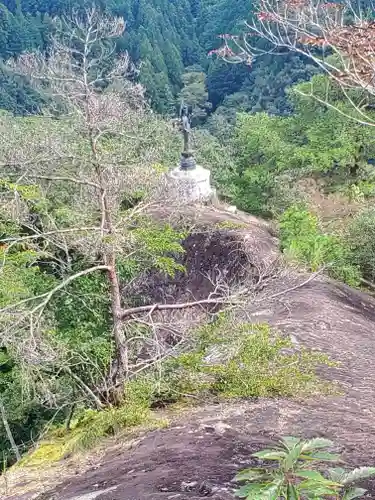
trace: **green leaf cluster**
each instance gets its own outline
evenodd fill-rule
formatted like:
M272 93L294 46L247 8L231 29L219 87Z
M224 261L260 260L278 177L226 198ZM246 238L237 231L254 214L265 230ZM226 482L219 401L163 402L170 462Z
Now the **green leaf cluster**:
M283 214L280 219L280 239L281 249L288 258L297 262L305 266L311 271L315 272L321 269L326 268L330 275L350 285L355 286L359 284L361 275L359 268L353 262L350 246L341 237L334 235L325 233L320 226L318 218L316 215L310 212L302 206L294 205L287 210Z
M142 224L131 232L138 246L138 256L139 268L145 269L145 263L147 262L148 266L156 269L173 277L176 271L184 272L184 267L176 261L176 257L185 252L180 242L188 235L186 233L174 230L170 225L166 224L162 225L158 225L150 221L144 220Z
M44 255L31 248L15 246L10 249L4 244L0 249L1 274L3 286L0 287L0 306L3 307L16 302L27 298L33 295L37 295L47 290L54 282L53 276L48 275L37 265L37 261Z
M300 500L333 498L344 500L350 500L364 496L367 490L355 486L354 483L375 475L375 467L362 467L348 472L341 468L329 468L322 473L318 469L323 469L323 464L336 462L340 461L340 456L330 451L334 445L329 439L321 438L315 438L305 441L295 437L288 436L281 439L275 448L262 450L251 455L261 462L261 466L244 470L236 475L235 481L246 483L235 492L236 496L248 500ZM273 466L264 465L269 461L274 462Z
M375 209L365 209L357 214L350 222L347 228L346 235L347 241L351 251L352 259L353 264L359 267L364 278L373 282L375 281Z

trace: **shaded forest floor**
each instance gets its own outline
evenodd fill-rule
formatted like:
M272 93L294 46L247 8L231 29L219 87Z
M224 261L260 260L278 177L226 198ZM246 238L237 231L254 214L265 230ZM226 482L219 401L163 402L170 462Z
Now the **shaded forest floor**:
M340 362L338 366L324 369L321 374L323 378L340 383L340 394L301 400L270 399L229 402L190 409L179 415L169 416L172 424L167 428L146 432L133 439L115 439L108 441L99 449L83 457L70 457L47 470L27 468L11 470L7 476L7 494L3 488L3 497L12 499L65 500L143 500L172 499L183 500L209 497L215 500L225 500L232 497L230 482L237 470L251 464L250 454L282 435L293 435L306 437L323 436L335 440L349 467L375 464L375 365L373 359L375 348L375 301L365 294L319 276L309 281L308 276L292 271L287 273L277 272L264 279L264 284L243 312L250 321L265 322L292 337L293 343L297 348L304 346L327 353L334 360ZM254 258L253 265L259 270L264 263L264 277L275 252L275 241L268 228L257 223L254 219L230 216L233 221L240 220L247 226L236 230L246 242L248 255L261 256L261 261ZM196 248L189 273L196 273L209 248L206 244L202 250ZM369 482L364 485L369 490L366 498L375 498L375 482ZM215 230L213 247L217 249L220 236ZM178 289L183 291L183 283L179 280ZM189 275L186 282L191 286Z

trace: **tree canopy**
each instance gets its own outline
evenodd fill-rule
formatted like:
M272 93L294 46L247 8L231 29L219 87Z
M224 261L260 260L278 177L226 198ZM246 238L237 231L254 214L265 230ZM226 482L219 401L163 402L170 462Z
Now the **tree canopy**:
M217 36L237 29L247 16L249 6L244 2L224 2L220 0L178 0L171 2L164 0L113 0L104 3L98 0L97 4L105 11L125 19L127 28L118 38L116 42L118 53L126 50L139 70L138 79L146 88L146 94L155 110L166 115L175 114L178 109L178 96L184 86L183 75L192 66L197 65L207 74L206 85L211 110L216 109L226 97L238 92L248 95L248 111L266 110L274 114L289 114L291 110L284 90L295 83L310 77L314 70L299 56L286 55L280 59L273 57L255 63L251 70L243 66L232 67L221 64L206 55L220 43ZM81 9L92 3L82 0L72 5L71 1L21 0L16 2L12 1L0 2L0 58L4 61L25 51L38 49L47 50L53 27L52 19L56 16L70 15L72 8ZM18 114L28 114L40 110L41 99L26 82L11 73L1 70L2 91L0 106Z

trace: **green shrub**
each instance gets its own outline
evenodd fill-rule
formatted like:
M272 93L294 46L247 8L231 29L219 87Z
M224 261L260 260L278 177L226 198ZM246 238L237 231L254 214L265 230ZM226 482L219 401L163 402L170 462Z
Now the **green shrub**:
M234 183L236 187L234 202L241 209L250 213L266 217L271 217L272 213L269 204L269 200L275 187L275 175L263 166L252 166L246 169L242 174L234 178Z
M124 401L121 407L102 410L83 410L71 424L71 430L68 431L60 425L48 434L48 438L38 445L34 451L23 459L22 464L31 465L58 460L73 452L93 447L105 437L115 435L122 430L141 425L156 427L164 426L164 421L152 417L151 408L163 404L189 401L206 397L223 398L238 398L290 396L332 391L330 386L315 375L316 368L321 364L330 365L334 364L324 355L302 349L297 352L293 352L291 341L286 337L272 331L268 325L256 325L239 322L229 314L219 313L214 321L197 329L191 336L190 344L178 355L161 362L126 383L124 389Z
M352 259L353 263L359 267L364 277L368 280L375 281L375 209L371 209L359 213L353 220L349 226L348 231L348 241L351 249Z
M182 354L164 364L160 390L155 396L160 399L176 401L187 395L209 396L213 395L225 398L287 396L327 389L326 385L316 377L315 370L318 365L331 363L327 357L319 353L313 353L303 349L299 353L288 352L293 346L289 339L272 331L268 325L255 325L247 323L232 325L230 317L221 314L217 321L198 330L192 342L194 346L191 351Z
M231 230L246 229L246 227L247 227L245 223L230 221L232 220L224 220L214 224L217 229Z
M239 482L245 482L245 485L238 489L234 495L249 500L283 500L322 499L326 498L348 500L362 497L366 493L366 489L355 487L354 483L375 475L375 467L362 467L348 472L341 468L330 468L323 474L317 470L317 464L338 462L341 457L329 451L333 444L329 439L317 438L305 441L292 437L283 437L279 442L278 446L272 449L266 449L251 455L257 459L261 459L262 467L243 470L234 479ZM267 461L275 462L273 466L267 466Z
M353 264L351 250L348 244L343 241L343 239L335 235L324 233L320 227L318 217L299 205L293 205L287 210L283 214L280 219L280 236L281 248L286 255L291 259L303 265L311 271L315 272L321 268L326 267L330 275L334 278L345 282L350 285L355 286L359 284L361 275L357 265Z
M187 237L187 232L177 232L168 224L156 225L151 221L144 219L142 225L131 232L139 247L138 256L139 267L145 269L147 267L157 269L173 278L176 271L185 271L184 267L176 261L174 257L184 253L181 241Z

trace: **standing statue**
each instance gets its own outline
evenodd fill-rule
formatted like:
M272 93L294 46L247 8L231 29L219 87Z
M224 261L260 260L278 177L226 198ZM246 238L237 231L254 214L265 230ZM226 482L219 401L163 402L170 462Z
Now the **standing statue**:
M188 106L182 103L180 110L180 118L184 141L184 147L181 155L180 168L182 170L188 170L193 169L197 166L193 157L193 153L190 147L190 141L191 127L190 116Z

